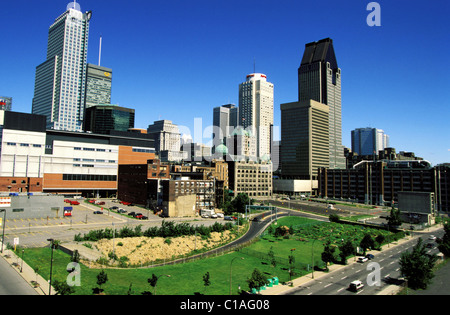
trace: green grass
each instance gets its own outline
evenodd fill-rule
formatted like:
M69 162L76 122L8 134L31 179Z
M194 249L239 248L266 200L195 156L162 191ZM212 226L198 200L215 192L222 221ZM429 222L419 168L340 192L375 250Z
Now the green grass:
M250 277L253 270L257 268L270 278L276 276L282 281L288 281L289 276L287 270L283 269L283 266L275 268L257 258L236 252L217 257L210 258L188 263L175 265L169 265L161 267L137 269L105 269L109 280L102 287L106 295L126 295L131 285L132 294L139 295L145 291L153 291L152 287L147 283L147 279L153 275L170 275L170 277L162 277L158 280L156 295L192 295L196 292L205 293L205 289L202 278L205 273L209 271L211 284L206 290L207 295L229 295L230 281L230 262L235 258L232 265L232 272L233 294L237 294L238 286L243 290L249 290L246 280ZM39 266L39 272L45 279L49 279L51 250L47 248L25 249L25 260L32 268ZM91 295L93 288L97 287L96 276L102 271L98 269L90 269L82 264L80 276L81 282L81 287L75 287L75 295ZM54 250L53 280L66 281L69 274L65 269L70 262L70 256L58 250Z
M299 265L310 266L314 254L314 265L323 267L320 257L326 240L331 240L333 244L339 244L341 240L349 238L357 242L367 233L375 234L388 232L351 225L327 222L321 222L304 218L294 217L283 217L278 220L276 225L272 225L272 229L284 225L295 229L294 235L276 237L267 233L258 241L238 252L234 252L224 255L181 264L139 269L134 268L124 269L105 269L109 281L102 287L107 295L126 295L131 285L131 293L137 295L145 291L154 291L146 281L153 275L170 275L170 277L161 277L158 282L156 295L192 295L196 292L205 293L205 288L202 279L206 272L210 273L211 285L206 288L206 294L213 295L229 295L230 281L230 264L233 259L232 271L233 277L233 294L237 294L238 285L243 290L249 290L247 281L256 267L266 275L268 279L277 276L281 282L287 282L289 278L288 269L288 256L292 253L295 258L297 278L309 271L301 270ZM25 249L25 260L32 268L39 267L39 272L45 279L49 279L51 248L46 248ZM96 276L100 273L100 269L91 269L81 264L81 287L75 287L75 295L92 295L92 289L97 287ZM53 280L65 281L69 273L65 270L72 257L56 249L54 253ZM267 255L271 247L277 260L276 267L271 266ZM22 249L17 249L20 254Z

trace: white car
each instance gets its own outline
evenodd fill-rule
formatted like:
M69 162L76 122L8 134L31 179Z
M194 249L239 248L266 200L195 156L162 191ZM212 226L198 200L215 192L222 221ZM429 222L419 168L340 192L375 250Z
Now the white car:
M212 213L211 218L218 218L218 215L217 214L213 214Z
M368 259L367 257L359 257L358 260L358 262L363 263L369 260Z
M224 214L222 213L217 213L217 215L216 213L217 217L222 218L224 217Z
M432 235L430 235L429 238L429 240L436 240L436 236Z

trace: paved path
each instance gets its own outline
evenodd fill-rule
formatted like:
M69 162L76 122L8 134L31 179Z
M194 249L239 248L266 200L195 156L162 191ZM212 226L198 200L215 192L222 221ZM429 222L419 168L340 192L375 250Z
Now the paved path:
M22 263L21 258L16 255L13 251L9 250L5 247L2 254L0 252L0 263L2 266L1 272L2 270L1 286L7 286L6 290L2 292L0 287L0 294L11 295L48 295L49 291L49 283L39 275L37 275L31 267L25 263ZM37 283L39 285L33 285L33 283ZM54 294L54 289L52 289L52 294ZM10 270L5 269L9 266ZM18 273L15 275L11 273Z

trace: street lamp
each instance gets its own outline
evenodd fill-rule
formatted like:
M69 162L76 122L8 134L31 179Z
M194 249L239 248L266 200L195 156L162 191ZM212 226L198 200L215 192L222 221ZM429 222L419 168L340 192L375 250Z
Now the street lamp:
M51 257L50 272L49 289L49 295L51 295L52 276L52 272L53 258L54 243L54 239L47 239L47 241L51 242L51 247L52 251L51 252Z
M170 275L163 275L165 274L158 276L156 282L155 281L154 291L154 295L156 295L156 289L157 283L160 277L165 276L169 278L172 276Z
M232 259L230 265L230 288L229 293L231 296L232 292L232 264L234 260L240 258L241 260L245 260L244 259L243 257L236 257Z
M1 252L3 255L4 241L5 230L6 222L6 209L0 209L0 212L4 212L3 225L2 243Z
M314 239L312 245L312 279L314 279L314 242L318 239Z

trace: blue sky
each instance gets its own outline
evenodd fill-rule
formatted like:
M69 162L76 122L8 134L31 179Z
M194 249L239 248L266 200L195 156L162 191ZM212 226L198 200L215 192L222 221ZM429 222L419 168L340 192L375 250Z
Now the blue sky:
M369 27L366 22L368 0L325 0L311 1L289 0L193 0L189 1L93 0L79 0L82 11L94 11L90 26L88 62L98 64L99 38L103 36L101 65L113 69L112 103L136 109L136 128L145 128L155 120L166 119L188 128L196 139L208 142L213 108L228 103L238 104L238 86L253 69L255 59L257 72L266 74L275 87L275 126L280 126L280 104L298 100L297 71L306 43L328 37L333 39L339 67L342 69L342 121L343 145L351 148L350 133L353 128L374 127L382 129L390 136L391 145L399 151L411 151L435 164L450 161L449 93L450 89L450 30L448 23L450 4L448 0L411 1L401 0L377 1L381 8L381 27ZM31 112L36 66L45 61L48 29L56 17L63 13L69 0L17 0L1 2L2 21L0 28L2 47L0 51L0 95L13 97L13 111ZM195 118L202 120L201 132L194 133Z

